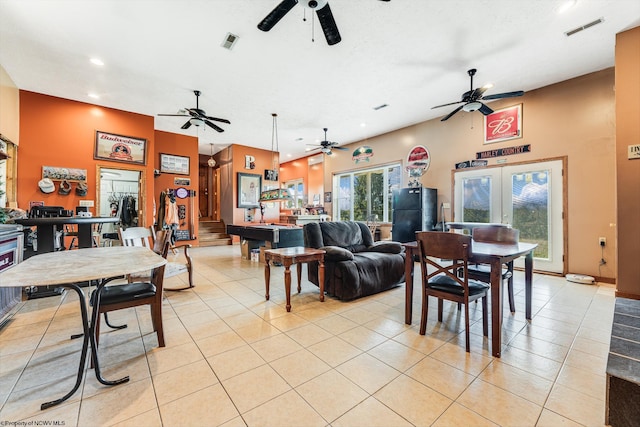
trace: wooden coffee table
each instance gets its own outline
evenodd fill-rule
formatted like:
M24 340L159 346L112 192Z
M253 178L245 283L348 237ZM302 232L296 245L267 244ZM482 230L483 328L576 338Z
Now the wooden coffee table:
M286 247L288 248L271 249L265 250L265 276L266 300L269 300L270 272L270 262L280 262L285 268L284 276L285 282L286 304L287 313L291 310L290 298L291 284L291 277L290 266L297 263L298 287L298 293L301 293L301 281L302 263L313 261L319 261L319 269L318 273L320 293L319 301L324 302L324 256L326 252L324 250L301 247Z

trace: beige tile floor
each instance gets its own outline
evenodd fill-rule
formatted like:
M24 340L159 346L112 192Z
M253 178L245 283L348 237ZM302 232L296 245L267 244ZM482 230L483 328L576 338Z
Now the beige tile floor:
M303 278L302 293L292 295L292 311L288 314L284 307L283 267L272 267L271 301L264 300L263 265L241 259L239 246L194 248L196 287L191 290L165 293L164 316L166 348L158 348L147 308L131 309L111 314L113 322L128 322L128 329L113 331L103 326L99 353L104 375L111 379L130 374L130 382L114 387L101 386L89 368L79 391L63 404L41 412L40 403L62 396L74 384L81 342L69 340L69 335L80 332L78 304L74 293L22 303L10 324L0 331L0 421L27 425L102 426L576 426L604 425L605 395L605 370L614 303L614 288L608 285L590 286L570 283L557 277L534 274L533 322L524 320L523 274L517 271L515 279L517 314L504 314L503 355L500 359L490 356L490 343L482 337L481 310L472 305L472 353L464 351L464 318L447 302L444 324L429 317L426 337L418 334L420 303L419 286L415 286L413 326L404 325L404 286L346 303L327 297L323 303L318 302L318 288ZM436 315L434 300L429 316Z

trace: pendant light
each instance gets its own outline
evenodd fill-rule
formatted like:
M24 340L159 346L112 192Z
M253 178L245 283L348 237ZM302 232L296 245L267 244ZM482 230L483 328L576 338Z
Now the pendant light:
M215 144L211 143L211 155L207 162L208 166L211 168L215 167L216 166L216 162L214 158L213 157L214 145Z
M275 173L275 177L274 181L278 182L279 174L279 149L278 144L277 121L277 114L272 112L272 141L271 145L272 165L272 169ZM260 201L263 202L279 201L292 200L291 195L287 189L276 188L278 189L261 191Z

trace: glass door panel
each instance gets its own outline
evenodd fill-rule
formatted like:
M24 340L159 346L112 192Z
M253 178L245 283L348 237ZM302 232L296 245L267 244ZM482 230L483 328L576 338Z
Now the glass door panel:
M520 230L520 241L537 243L538 247L534 253L536 270L563 273L564 265L563 253L564 241L562 212L563 208L563 198L562 161L554 161L499 167L482 170L469 170L455 173L454 186L454 216L456 221L512 224L512 227ZM516 265L523 266L523 260L517 260Z

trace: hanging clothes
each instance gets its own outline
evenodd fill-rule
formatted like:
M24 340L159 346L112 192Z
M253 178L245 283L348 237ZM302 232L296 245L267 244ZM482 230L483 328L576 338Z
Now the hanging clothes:
M136 199L130 195L126 195L121 198L119 211L120 213L120 222L125 228L137 225L137 218Z
M178 208L175 197L172 191L168 190L167 192L161 191L158 206L158 221L156 225L156 230L165 229L169 229L173 230L171 237L171 245L175 245L176 238L175 237L175 231L178 230L179 222L179 215Z
M178 207L176 202L175 197L171 192L166 200L165 207L165 214L164 221L166 225L170 227L173 225L179 225L179 218Z

